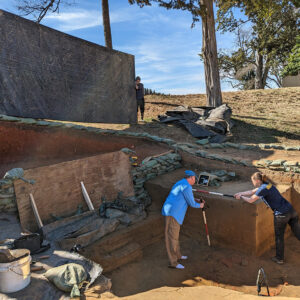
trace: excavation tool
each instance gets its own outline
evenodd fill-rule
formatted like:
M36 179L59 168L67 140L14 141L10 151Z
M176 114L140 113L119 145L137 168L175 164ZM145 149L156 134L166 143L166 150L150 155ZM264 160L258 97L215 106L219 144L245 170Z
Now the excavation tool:
M263 268L260 268L258 272L256 283L257 287L257 290L258 296L261 296L263 295L260 295L261 289L262 286L265 285L267 289L268 296L270 296L268 284L268 281L265 273Z
M35 201L33 196L30 192L29 197L30 195L30 201L34 214L36 221L40 230L42 230L43 226L43 224L40 217Z
M206 233L208 244L208 246L211 246L209 234L208 229L207 222L206 218L205 209L208 208L207 204L205 208L205 206L202 208L203 218L205 226ZM200 199L195 199L201 203L204 203L204 201L200 196Z
M90 211L94 211L94 207L90 198L85 187L83 182L81 180L80 184L81 182L82 193L85 200Z
M225 194L214 192L203 190L193 189L194 192L196 192L208 194L220 196L226 197L230 197L234 198L234 195Z

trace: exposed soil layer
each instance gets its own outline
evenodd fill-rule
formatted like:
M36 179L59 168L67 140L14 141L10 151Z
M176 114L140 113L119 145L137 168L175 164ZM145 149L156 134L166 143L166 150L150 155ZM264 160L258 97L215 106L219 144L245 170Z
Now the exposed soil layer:
M122 266L118 269L106 274L113 281L113 293L108 295L111 298L134 296L138 299L143 299L144 292L154 299L169 299L167 290L161 293L157 290L166 287L179 288L181 297L186 294L187 299L194 299L187 296L189 292L180 288L185 287L208 286L220 287L254 295L257 295L256 279L259 268L263 267L268 277L271 295L277 295L291 297L299 297L300 293L300 243L293 235L287 238L285 244L285 265L277 265L269 259L276 253L274 248L266 252L261 256L250 255L242 251L221 247L214 242L217 232L211 226L219 216L211 213L214 208L210 207L207 211L207 220L213 247L208 247L203 224L201 211L190 208L181 230L180 238L182 253L190 258L182 263L186 266L185 270L177 270L168 268L168 260L163 239L143 249L143 259ZM250 183L244 180L224 183L218 188L204 188L210 190L215 189L220 192L227 193L250 188ZM152 180L152 185L145 185L154 188L156 183L162 187L166 186L169 188L172 181L178 180L182 174L182 169ZM157 203L155 198L150 210L154 213L160 214L161 203ZM268 224L270 228L269 235L273 240L272 224ZM286 190L288 185L277 186L281 190ZM233 214L231 223L235 224L235 218L240 217ZM266 289L262 286L262 294L266 295ZM226 202L231 200L219 198L219 201ZM93 299L94 295L92 291L88 299ZM252 217L244 215L245 220ZM245 228L239 227L242 233ZM244 233L245 237L252 233ZM160 193L167 193L161 189ZM199 223L194 222L197 217ZM289 174L283 174L283 178ZM157 196L159 191L154 192ZM286 236L290 235L288 230ZM228 226L223 223L223 227Z
M164 242L163 240L148 247L144 251L142 260L124 266L107 275L113 281L113 292L116 296L123 297L140 293L165 286L172 287L211 285L235 290L255 295L257 294L255 285L258 269L263 266L269 281L270 289L272 295L279 295L293 297L299 297L300 293L300 243L295 237L290 237L286 242L286 263L283 265L278 265L271 261L270 257L274 255L274 250L272 250L261 257L249 256L237 251L214 247L216 246L208 247L205 239L199 240L191 237L183 230L180 237L182 252L190 258L186 261L182 262L185 266L185 270L179 270L167 268L168 262ZM262 293L266 295L266 290L263 286Z
M15 167L20 167L26 169L49 165L65 161L73 160L92 155L116 151L126 147L136 151L139 163L145 157L158 154L167 151L168 147L163 144L156 143L143 139L127 137L120 137L105 135L101 135L89 132L85 132L73 129L59 128L50 128L7 122L1 122L0 131L0 178L8 170Z

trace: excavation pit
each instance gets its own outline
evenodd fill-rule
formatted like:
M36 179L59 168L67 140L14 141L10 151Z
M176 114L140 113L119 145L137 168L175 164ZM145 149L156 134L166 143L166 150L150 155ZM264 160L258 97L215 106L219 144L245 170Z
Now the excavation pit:
M11 122L0 121L0 176L2 177L7 170L17 167L21 167L24 169L29 169L37 167L45 166L57 163L109 152L118 151L123 148L128 148L134 150L138 157L138 163L144 158L151 155L155 155L170 150L167 146L163 144L139 138L117 136L106 134L98 134L95 132L90 132L69 128L40 126Z
M206 212L212 245L212 249L207 246L201 210L189 208L181 233L182 249L195 258L186 264L189 270L178 276L172 284L178 284L181 279L183 285L190 286L205 284L210 285L220 282L225 285L238 285L249 284L253 282L247 277L231 280L215 273L214 268L219 268L224 272L237 262L238 272L245 272L245 267L249 266L249 257L255 261L255 266L250 268L251 277L255 273L255 269L274 245L273 218L271 211L262 203L250 204L230 198L204 196L210 207ZM152 203L148 208L148 214L147 218L129 226L123 225L113 232L85 247L83 255L101 264L104 268L104 273L120 284L118 275L128 273L139 277L140 268L151 268L145 274L138 279L140 289L130 284L125 285L134 292L138 292L159 286L158 280L150 281L152 264L154 270L162 274L157 277L167 284L169 281L162 280L163 276L169 277L170 269L163 270L159 267L154 266L157 258L159 266L167 266L167 260L164 244L164 220L160 213L161 207L173 184L178 180L182 178L184 169L192 169L198 172L205 170L219 170L234 171L238 177L233 181L222 183L221 187L202 187L200 188L230 194L243 190L252 189L249 178L251 174L258 170L252 167L244 167L197 157L178 151L182 159L181 163L183 168L145 180L144 186L152 199ZM137 153L139 163L146 157L163 154L171 150L167 145L142 138L115 135L111 133L100 133L95 130L87 131L70 128L52 127L23 124L12 122L1 122L0 137L3 142L0 149L1 169L1 177L9 169L19 167L30 170L83 159L88 159L97 155L113 153L123 148L129 148ZM291 202L298 212L300 212L299 177L279 172L269 172L269 176L273 179L284 196ZM203 275L200 279L190 274L199 274L203 271ZM125 290L120 289L119 294L126 295ZM206 270L204 266L209 266L210 270ZM141 283L142 279L150 283ZM132 167L134 173L138 169ZM201 260L195 259L201 255ZM274 285L279 283L274 279ZM229 254L230 260L225 259ZM288 243L292 240L290 236Z

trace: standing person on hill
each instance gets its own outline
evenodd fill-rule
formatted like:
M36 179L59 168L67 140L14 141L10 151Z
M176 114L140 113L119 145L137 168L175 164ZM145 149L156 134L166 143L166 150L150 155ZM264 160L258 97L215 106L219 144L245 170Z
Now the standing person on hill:
M177 261L180 260L185 260L189 257L181 255L179 243L179 239L180 225L182 225L188 206L196 208L204 208L204 202L200 204L195 201L193 196L192 185L194 185L196 180L196 176L194 172L186 169L184 178L176 183L172 188L163 206L162 211L162 215L165 216L165 240L167 252L169 260L169 267L180 269L184 269L184 266Z
M273 210L274 216L275 243L276 245L276 256L272 257L272 261L282 265L284 261L284 232L288 223L292 231L296 237L300 240L300 225L298 221L299 218L297 213L292 206L279 192L275 186L268 182L268 180L266 176L259 172L257 172L252 175L251 179L255 189L249 191L243 192L238 193L234 195L236 199L241 199L250 203L253 203L261 198L265 203L269 207Z
M136 87L136 91L137 109L137 114L140 107L141 118L143 121L144 117L144 108L145 104L144 99L144 86L141 82L141 78L138 76L137 75L135 82L136 84L135 89Z

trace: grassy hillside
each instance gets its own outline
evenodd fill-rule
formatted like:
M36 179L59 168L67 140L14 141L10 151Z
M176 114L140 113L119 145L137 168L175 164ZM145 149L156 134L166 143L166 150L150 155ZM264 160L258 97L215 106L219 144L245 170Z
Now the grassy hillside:
M233 109L233 118L235 122L235 126L233 129L233 141L237 142L260 143L269 143L300 144L300 88L281 88L283 89L229 92L223 93L223 102L228 104ZM145 115L147 122L153 118L157 118L157 115L162 114L178 105L199 106L206 104L206 95L162 96L161 96L151 95L146 97L146 108Z
M258 144L256 143L294 145L300 145L300 88L283 88L281 89L248 91L228 92L223 93L223 103L227 103L233 110L233 118L235 125L232 130L233 135L231 139L232 142ZM179 142L187 142L192 143L196 141L186 130L175 126L152 122L152 118L157 120L157 116L179 105L194 106L206 106L206 97L203 93L198 95L170 96L163 96L149 95L145 97L145 123L140 122L136 125L120 124L86 123L76 123L101 128L138 132L147 132L153 135L174 139Z

